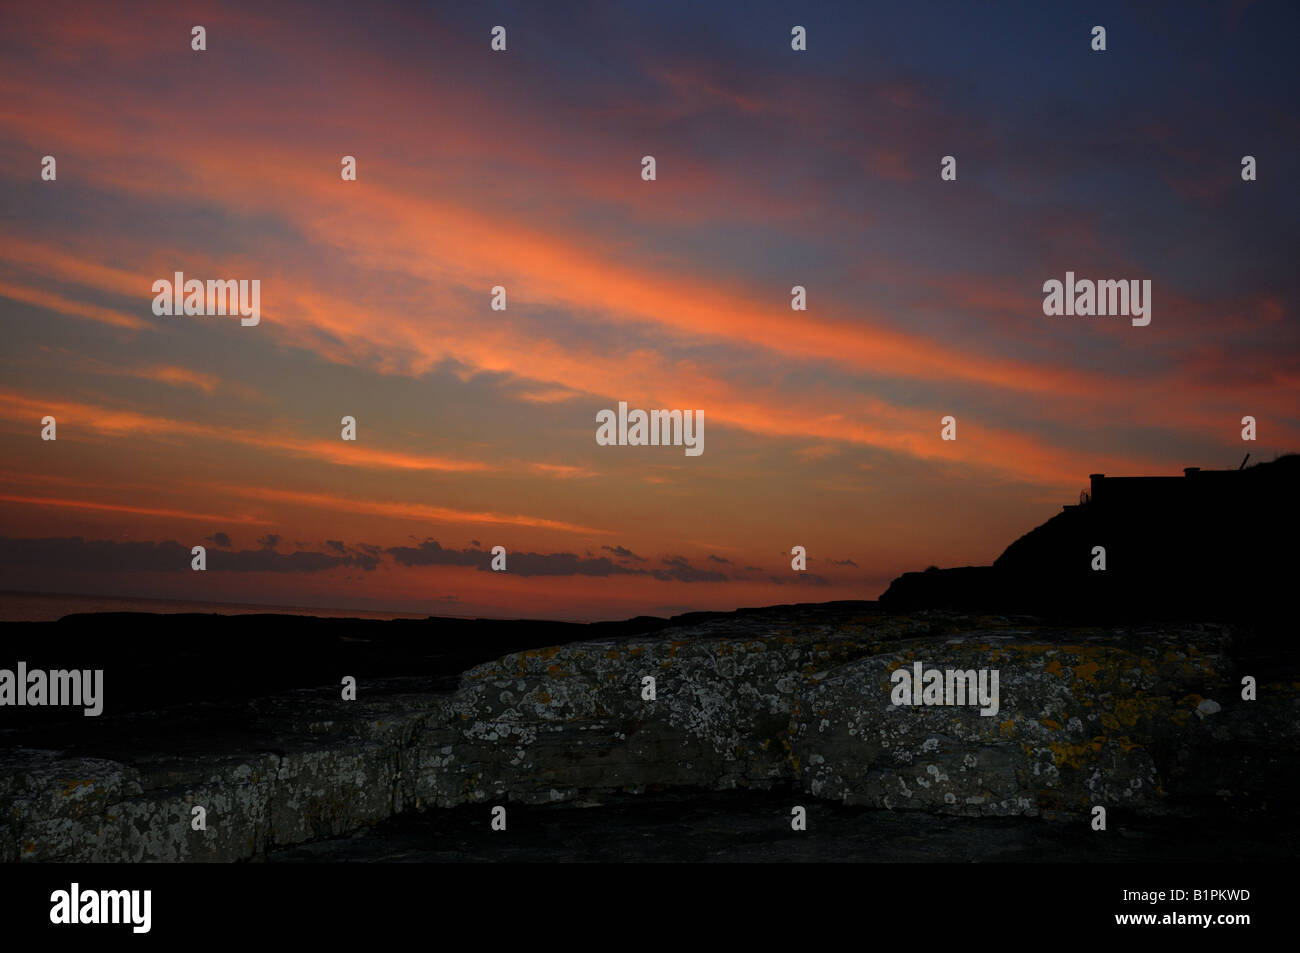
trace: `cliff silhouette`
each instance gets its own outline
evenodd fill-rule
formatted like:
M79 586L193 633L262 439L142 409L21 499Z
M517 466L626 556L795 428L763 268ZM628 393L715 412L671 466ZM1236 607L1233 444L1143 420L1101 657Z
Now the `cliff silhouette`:
M935 608L1024 612L1052 616L1112 618L1193 618L1200 620L1274 620L1289 610L1295 563L1287 542L1296 540L1300 514L1300 455L1290 454L1269 462L1232 470L1185 469L1183 476L1110 476L1092 473L1090 489L1056 515L1010 544L992 565L908 572L894 580L879 601L892 609ZM1104 548L1105 569L1094 569L1095 546Z

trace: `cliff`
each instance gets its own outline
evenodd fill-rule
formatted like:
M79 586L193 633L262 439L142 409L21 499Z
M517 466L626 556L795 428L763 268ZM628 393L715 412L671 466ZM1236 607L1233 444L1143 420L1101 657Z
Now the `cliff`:
M1177 619L1283 624L1291 615L1289 592L1297 563L1286 542L1300 536L1300 456L1293 455L1239 470L1212 471L1188 468L1182 477L1111 477L1093 473L1089 493L1010 544L991 566L908 572L892 582L879 602L894 609L943 607L1028 612L1059 618L1104 620Z

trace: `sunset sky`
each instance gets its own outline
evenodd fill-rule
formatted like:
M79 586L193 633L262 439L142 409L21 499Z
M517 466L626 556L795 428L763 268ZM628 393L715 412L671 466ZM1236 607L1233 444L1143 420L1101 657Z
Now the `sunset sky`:
M1297 276L1300 121L1294 51L1300 16L1292 3L1060 4L657 3L262 3L4 4L0 38L0 589L475 615L589 619L876 596L903 570L983 563L1076 497L1090 474L1174 474L1300 450ZM152 283L179 271L192 278L261 280L261 325L243 328L236 317L154 316ZM1043 315L1043 282L1070 270L1082 278L1151 279L1153 320ZM704 411L706 448L597 446L595 414L619 404ZM488 571L492 546L507 547L508 572ZM208 571L190 570L191 546L208 547ZM1241 156L1257 157L1258 182L1241 181ZM791 286L807 287L808 311L791 311ZM807 27L808 52L790 50L793 25ZM957 441L940 440L941 416L957 417ZM807 547L808 572L791 571L793 545ZM956 157L957 181L940 181L941 156ZM1089 48L1093 24L1107 27L1107 51ZM490 310L492 286L507 288L508 311ZM358 441L340 440L342 416L357 418ZM1258 441L1243 443L1240 419L1257 417ZM342 156L356 156L358 181L340 179ZM190 50L193 25L206 27L207 51ZM41 181L42 156L56 156L57 180ZM641 156L656 157L657 181L642 181ZM496 24L507 28L507 51L489 49ZM58 440L41 440L43 416L56 417Z

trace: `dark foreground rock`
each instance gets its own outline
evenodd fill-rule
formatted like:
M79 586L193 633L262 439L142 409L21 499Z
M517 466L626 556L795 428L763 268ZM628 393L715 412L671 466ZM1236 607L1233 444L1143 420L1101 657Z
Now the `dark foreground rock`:
M431 676L361 681L359 701L343 702L334 687L101 718L92 733L77 724L19 734L0 755L0 855L6 860L234 860L258 857L271 848L337 838L410 812L470 805L560 805L682 790L796 792L808 801L911 817L1016 818L1086 830L1093 806L1150 823L1192 818L1185 832L1247 823L1294 831L1290 809L1300 733L1300 687L1284 664L1241 655L1242 634L1220 625L1065 627L1012 619L931 612L902 615L849 606L793 607L710 618L697 624L516 652L469 669L450 692ZM999 670L998 714L984 717L975 705L902 707L891 704L891 672L920 662L926 667ZM1257 678L1258 701L1241 700L1241 676ZM206 810L207 830L192 830L193 807Z
M1212 821L1198 825L1190 837L1185 819L1114 814L1105 833L1093 832L1088 825L1054 824L1026 818L973 818L858 808L803 797L796 788L715 792L684 789L509 809L508 833L491 831L483 806L407 813L348 836L270 851L258 859L273 863L315 863L652 862L716 863L829 862L910 863L1102 862L1245 863L1290 861L1300 849L1300 836L1261 820ZM805 831L792 831L789 815L794 804L806 807L808 824Z

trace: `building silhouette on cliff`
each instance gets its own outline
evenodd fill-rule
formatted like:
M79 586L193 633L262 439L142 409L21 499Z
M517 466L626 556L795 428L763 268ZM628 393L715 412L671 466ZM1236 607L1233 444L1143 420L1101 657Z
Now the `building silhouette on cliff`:
M879 600L891 607L984 609L1070 615L1215 619L1275 616L1289 607L1298 564L1292 549L1300 535L1300 455L1287 455L1271 462L1230 470L1185 469L1182 476L1111 476L1092 473L1090 488L1073 504L1009 545L991 566L907 573L895 580ZM1104 569L1099 569L1097 546L1104 550Z

